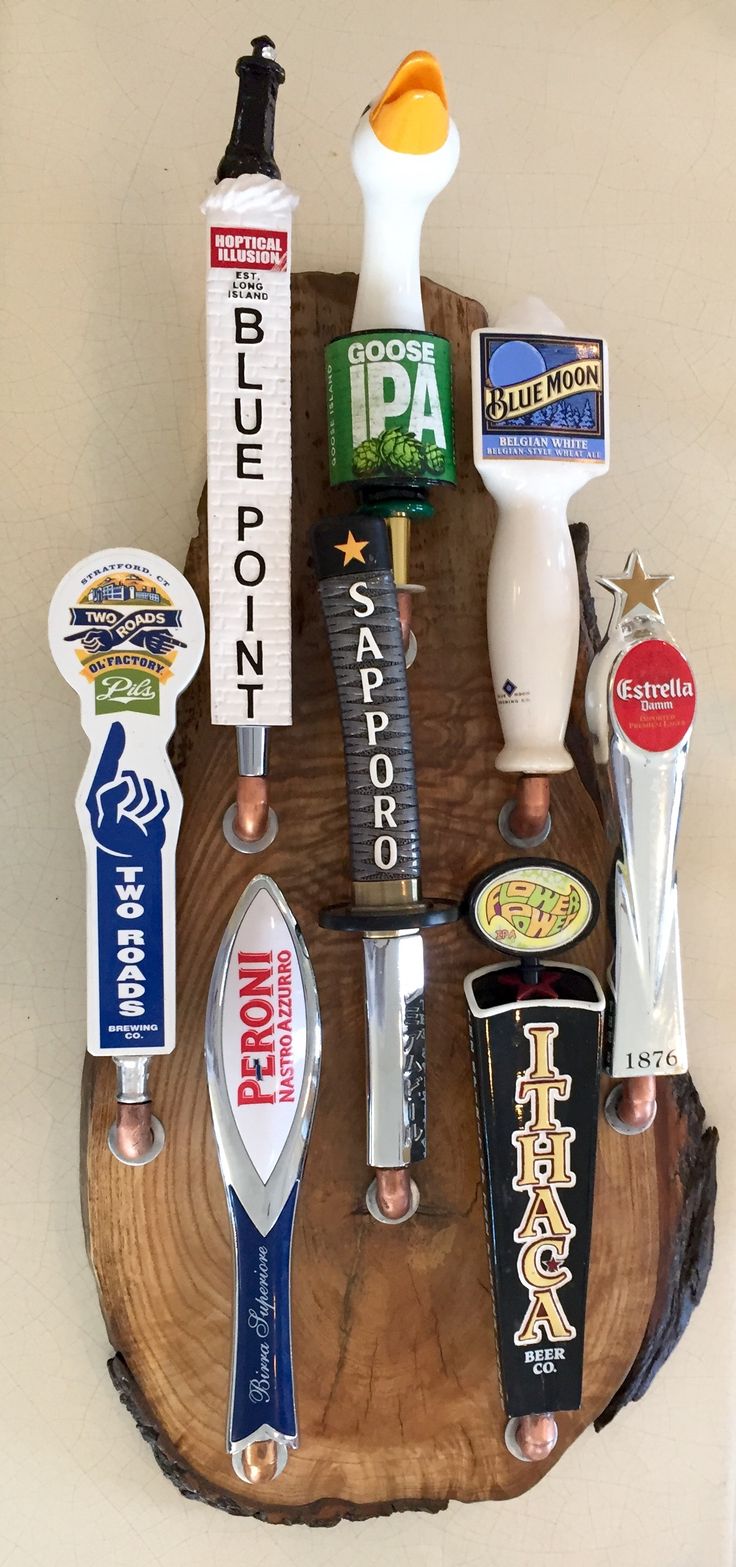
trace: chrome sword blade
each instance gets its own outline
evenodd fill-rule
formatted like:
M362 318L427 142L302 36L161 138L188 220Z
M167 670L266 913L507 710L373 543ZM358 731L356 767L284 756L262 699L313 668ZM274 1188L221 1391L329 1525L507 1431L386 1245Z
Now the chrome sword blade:
M426 1157L426 1062L423 942L419 932L364 939L366 1025L368 1045L368 1091L367 1095L368 1163L376 1169L394 1169Z
M316 1101L321 1051L319 1007L312 968L300 928L273 879L262 875L253 878L228 923L214 967L207 1009L205 1050L209 1092L217 1149L233 1234L234 1258L233 1338L227 1440L235 1472L244 1480L274 1478L284 1468L289 1449L298 1446L291 1345L290 1268L295 1209Z

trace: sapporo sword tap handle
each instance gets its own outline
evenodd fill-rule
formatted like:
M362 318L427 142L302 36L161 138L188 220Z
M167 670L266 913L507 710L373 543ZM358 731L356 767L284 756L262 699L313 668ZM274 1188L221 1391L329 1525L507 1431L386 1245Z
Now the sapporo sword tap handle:
M375 905L381 898L375 883L394 883L397 905L420 902L420 849L417 795L405 659L387 523L381 517L358 515L320 521L312 531L313 553L339 699L346 772L352 881L357 901L362 884L373 884L373 893L366 891L365 903Z

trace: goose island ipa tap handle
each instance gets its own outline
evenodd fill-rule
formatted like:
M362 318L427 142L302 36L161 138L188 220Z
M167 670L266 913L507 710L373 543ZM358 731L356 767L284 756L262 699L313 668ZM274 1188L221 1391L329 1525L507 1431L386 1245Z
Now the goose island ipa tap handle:
M377 1173L366 1197L370 1213L381 1222L403 1222L416 1210L419 1198L409 1166L426 1156L425 1020L422 927L457 919L455 906L429 904L422 897L418 810L405 661L388 532L382 518L359 515L320 523L312 530L313 551L340 706L347 783L352 891L351 905L322 910L319 921L328 928L361 933L364 939L366 1021L368 1045L368 1162Z
M586 711L597 763L606 770L622 841L614 872L614 953L612 971L611 1075L621 1080L606 1100L606 1118L615 1130L630 1135L646 1131L655 1119L657 1076L683 1074L688 1067L680 952L676 852L683 798L686 765L695 711L695 683L691 668L666 628L657 597L671 577L647 575L637 552L631 553L623 576L600 580L616 597L605 643L591 664L586 689Z
M274 156L274 125L277 93L285 78L270 38L253 39L253 53L238 60L239 91L232 135L203 208L207 221L208 514L211 715L213 723L236 728L237 772L236 799L222 823L227 841L241 853L257 853L273 842L279 823L269 804L269 739L271 727L291 724L290 505L291 501L290 308L291 221L298 198L282 180Z
M412 595L423 590L409 581L410 531L412 521L433 515L427 493L429 486L455 483L450 343L426 331L421 289L420 250L423 221L430 204L452 178L459 156L459 135L449 112L445 82L437 59L426 51L413 51L401 64L382 93L364 110L351 142L352 166L363 197L363 248L351 333L330 343L326 350L328 440L331 484L351 484L358 492L362 509L384 517L389 525L393 565L407 662L411 664L417 647L411 628Z
M473 332L471 345L474 459L484 485L495 498L498 514L488 573L488 635L492 680L505 744L495 763L500 772L520 775L516 795L503 806L499 819L501 834L515 847L533 848L543 842L551 829L549 775L569 770L573 764L565 742L579 643L579 598L577 572L567 515L568 501L584 484L608 469L607 350L601 339L567 336L560 320L538 299L525 299L490 328Z

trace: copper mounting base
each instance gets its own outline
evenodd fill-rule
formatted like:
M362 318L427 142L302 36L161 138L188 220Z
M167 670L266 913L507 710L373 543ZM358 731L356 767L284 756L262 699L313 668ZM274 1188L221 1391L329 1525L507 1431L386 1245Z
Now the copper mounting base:
M640 1077L625 1078L613 1088L606 1101L604 1111L606 1120L613 1129L623 1135L639 1135L651 1127L656 1117L657 1109L657 1080L652 1074Z
M549 1457L557 1442L558 1430L555 1418L550 1414L534 1414L510 1420L505 1432L506 1446L513 1455L526 1462L539 1462Z
M366 1205L371 1216L379 1222L388 1225L396 1225L404 1223L416 1213L420 1200L418 1188L412 1179L409 1167L376 1169L374 1179L371 1183L366 1194Z
M499 815L499 829L506 842L517 848L536 848L544 842L551 832L550 801L550 781L548 776L522 775L518 779L515 796L504 804Z
M165 1135L161 1122L153 1115L150 1101L131 1103L117 1101L116 1120L109 1129L108 1144L110 1151L119 1162L132 1166L142 1166L152 1162L164 1147Z
M223 834L228 844L239 853L249 855L260 854L272 844L278 832L278 817L272 808L267 809L266 822L263 832L257 837L246 837L237 829L238 813L238 806L237 802L230 806L223 817L222 826ZM259 825L262 819L260 813L249 816L249 826ZM254 781L248 778L239 778L239 784ZM243 819L241 814L241 826Z
M234 830L238 837L248 842L254 842L263 838L268 824L269 808L269 794L267 777L261 776L246 776L238 775L236 789L235 813L233 824Z
M244 1448L240 1456L240 1466L244 1480L249 1484L260 1484L272 1481L278 1475L280 1458L279 1445L275 1440L264 1440L251 1443Z

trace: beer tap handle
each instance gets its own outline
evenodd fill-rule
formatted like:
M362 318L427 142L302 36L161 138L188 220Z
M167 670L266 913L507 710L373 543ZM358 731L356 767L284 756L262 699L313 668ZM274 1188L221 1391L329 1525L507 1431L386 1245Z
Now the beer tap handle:
M420 862L419 823L406 668L388 532L383 518L360 515L320 522L313 531L315 563L340 705L346 769L352 878L356 902L386 906L386 899L376 891L379 885L394 891L397 905L406 900L402 885L412 887L411 903L419 900Z
M657 595L671 578L647 575L638 553L632 552L621 577L600 580L616 597L605 644L592 663L586 688L586 712L594 737L596 761L606 768L621 846L614 873L613 918L612 1010L610 1072L619 1081L608 1096L605 1112L609 1124L623 1135L637 1135L652 1126L657 1109L656 1078L687 1071L687 1052L681 972L676 865L676 852L687 758L695 709L695 685L691 668L666 630Z
M347 785L352 888L350 904L321 910L319 923L330 929L360 932L364 938L365 989L368 1060L368 1162L376 1173L365 1200L372 1216L382 1223L404 1223L415 1211L420 1197L410 1175L411 1164L426 1157L426 1060L422 926L448 923L457 917L456 905L425 903L421 894L418 808L404 650L388 534L384 519L362 515L320 522L312 532L314 555L340 705Z
M176 700L198 669L206 636L201 608L191 585L167 562L145 550L129 547L108 548L77 563L60 582L49 608L49 644L58 669L80 698L82 724L91 749L77 794L76 807L87 867L87 1052L113 1059L116 1068L117 1114L108 1136L110 1151L121 1163L140 1166L155 1158L164 1144L163 1128L151 1111L149 1060L174 1050L176 1033L175 856L183 799L166 749L175 725Z
M214 1131L232 1232L234 1259L233 1332L227 1446L235 1472L246 1483L265 1483L280 1474L298 1440L291 1334L291 1259L295 1214L316 1101L321 1054L319 1007L312 968L299 926L280 889L268 876L256 876L246 888L224 932L211 980L205 1029L205 1059Z

